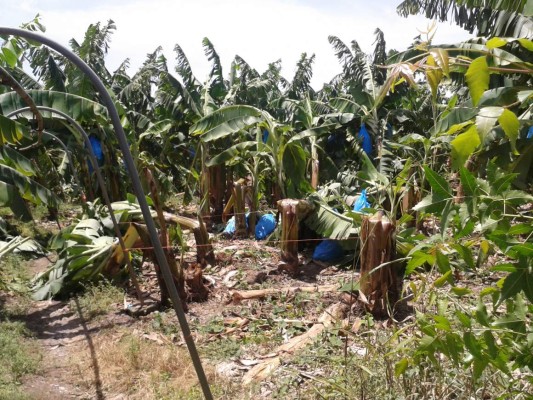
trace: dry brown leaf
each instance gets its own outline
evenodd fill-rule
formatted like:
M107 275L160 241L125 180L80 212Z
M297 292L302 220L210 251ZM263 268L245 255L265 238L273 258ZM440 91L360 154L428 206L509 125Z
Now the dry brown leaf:
M359 330L361 326L363 321L359 318L357 318L354 322L351 328L351 330L353 333L357 333Z
M149 340L153 341L159 344L159 345L163 345L164 343L163 339L162 341L159 334L154 332L151 333L142 335L143 338Z

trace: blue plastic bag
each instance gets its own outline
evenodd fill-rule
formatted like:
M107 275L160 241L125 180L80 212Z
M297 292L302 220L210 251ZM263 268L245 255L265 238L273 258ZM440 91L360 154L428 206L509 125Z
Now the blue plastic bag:
M234 216L229 219L223 232L223 234L225 234L231 236L235 233L236 229L235 218Z
M363 189L360 195L355 202L353 207L353 211L356 212L362 212L361 210L365 208L369 208L371 207L369 202L368 202L366 193L366 189Z
M338 242L338 241L328 239L322 241L315 249L313 255L313 260L322 261L334 261L339 259L343 257L344 251Z
M257 240L263 240L275 230L276 226L276 220L274 215L270 214L265 214L259 219L256 225L255 232L255 236Z
M224 230L222 233L227 235L232 236L234 235L236 231L236 227L235 216L232 216L228 221ZM246 227L247 229L248 227L249 213L246 213L245 217Z
M102 166L104 161L104 157L102 148L100 140L96 137L94 136L90 136L89 139L91 146L91 148L99 166ZM92 173L94 169L92 162L91 163L90 158L88 163L89 171L91 173Z
M529 129L528 133L526 138L529 139L533 138L533 127L532 125Z
M267 130L263 130L262 135L262 141L263 143L267 143L269 136L269 131Z
M393 133L392 125L388 123L387 122L385 136L388 139L392 139Z
M95 156L95 157L99 163L103 162L104 158L100 140L96 137L92 136L89 138L91 145L91 147Z
M368 156L370 156L372 152L372 141L364 123L361 126L358 137L361 141L361 145L363 149Z

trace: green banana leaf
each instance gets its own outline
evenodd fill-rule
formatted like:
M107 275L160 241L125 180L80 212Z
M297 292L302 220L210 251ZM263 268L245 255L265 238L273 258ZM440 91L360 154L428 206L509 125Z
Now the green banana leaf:
M43 106L52 108L65 113L81 124L86 123L99 123L103 125L108 125L108 116L107 109L102 105L98 103L82 97L66 93L44 90L28 90L28 94L37 106ZM0 95L0 114L6 115L16 110L27 107L27 104L14 92L10 92ZM49 112L42 112L43 117L52 117Z

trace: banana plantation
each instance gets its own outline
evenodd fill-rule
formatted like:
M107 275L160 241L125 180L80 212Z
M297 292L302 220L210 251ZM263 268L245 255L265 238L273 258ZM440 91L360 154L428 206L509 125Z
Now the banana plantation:
M111 20L90 25L81 41L72 38L67 49L51 41L38 17L16 29L0 27L0 326L22 321L31 341L45 338L43 304L64 310L63 318L79 312L80 335L89 346L85 357L71 357L64 397L48 388L29 388L35 374L49 378L59 359L46 347L41 350L42 372L13 373L0 369L0 398L151 398L454 399L531 399L533 388L533 1L405 1L398 6L397 13L450 21L470 31L472 38L461 43L433 43L434 27L416 37L410 47L401 51L388 49L383 31L376 29L372 54L364 53L356 40L327 37L341 70L319 89L311 86L315 55L302 53L290 76L282 75L281 60L274 61L262 72L236 54L227 71L216 49L216 38L201 41L210 73L200 80L179 43L169 55L157 47L133 74L127 59L113 72L105 64L116 26ZM111 293L119 295L92 316L90 307ZM0 354L7 359L6 348L0 328ZM17 274L22 267L30 270L24 279ZM45 346L67 348L59 340Z

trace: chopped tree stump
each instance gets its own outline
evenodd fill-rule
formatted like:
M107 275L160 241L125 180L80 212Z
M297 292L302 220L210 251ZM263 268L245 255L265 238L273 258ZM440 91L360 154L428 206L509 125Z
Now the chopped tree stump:
M267 358L255 366L244 375L242 382L245 385L255 382L261 381L267 378L281 365L282 357L291 356L297 351L308 345L316 337L329 327L336 321L341 320L345 315L348 309L347 305L340 303L335 303L327 308L319 318L317 323L312 326L308 331L301 335L294 337L284 344L277 348L272 357Z
M295 275L298 271L298 250L299 228L299 223L313 208L312 204L305 200L284 199L277 202L277 206L281 214L281 225L282 229L281 238L281 260L286 263L285 268L290 274Z
M187 310L186 300L187 296L185 288L185 283L182 265L176 262L173 251L169 245L169 237L163 210L156 182L149 168L145 168L145 173L150 189L154 208L156 212L160 230L160 241L173 279L173 283L165 281L159 266L156 261L156 257L152 257L156 266L156 271L161 292L161 305L167 306L170 298L168 285L173 284L176 288L183 304L183 308Z
M222 214L222 221L227 222L227 216L230 215L232 209L235 221L235 238L246 238L250 232L255 232L255 210L250 207L250 218L251 220L250 229L248 229L246 218L246 205L247 201L251 207L251 188L251 187L247 185L245 179L239 179L238 181L234 182L231 191L231 195L228 200Z
M201 218L197 219L190 218L165 212L163 212L164 218L167 223L171 223L192 230L194 235L197 248L197 262L204 266L208 264L215 265L215 257L213 247L209 240L209 235L206 227Z
M203 277L202 268L200 264L196 263L191 265L184 269L185 277L185 281L187 285L188 291L188 301L200 302L208 300L209 288L205 285Z
M369 311L375 316L382 317L389 315L400 297L401 289L401 282L399 278L395 260L396 255L395 226L382 212L363 218L360 234L361 245L360 256L361 269L360 290L367 298Z

